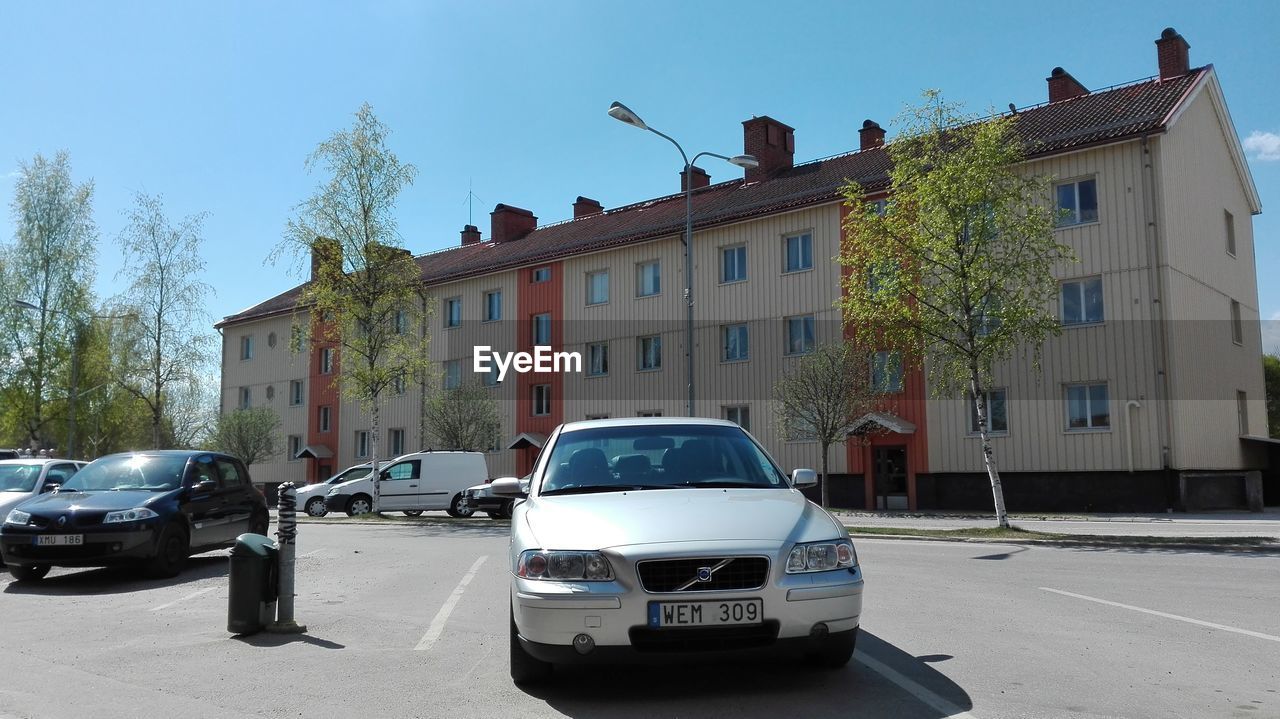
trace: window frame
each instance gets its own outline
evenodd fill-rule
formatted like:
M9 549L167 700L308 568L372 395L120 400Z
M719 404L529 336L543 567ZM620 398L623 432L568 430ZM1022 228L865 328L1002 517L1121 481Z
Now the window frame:
M550 265L546 265L531 269L530 274L530 284L539 284L551 281L551 277L552 269Z
M287 462L296 462L301 461L297 456L304 446L302 435L288 435L286 441Z
M462 295L450 297L444 299L444 312L442 312L443 328L447 330L461 327L462 323ZM457 318L455 323L452 310L455 306L457 309Z
M404 454L405 430L402 428L390 428L388 431L388 453L391 458L399 457Z
M240 361L252 361L254 358L254 334L240 335Z
M305 397L305 387L304 380L290 380L290 389L289 406L294 407L303 406L306 404Z
M246 410L252 408L252 388L249 386L241 386L238 393L237 410Z
M783 318L785 324L784 333L784 356L792 357L812 354L816 348L817 343L816 334L816 316L812 313L788 316ZM792 350L792 322L796 320L809 320L809 327L808 338L810 342L807 347L800 350ZM802 321L802 334L804 325Z
M535 347L540 346L552 346L553 341L552 314L549 312L542 312L530 315L531 329L531 346ZM539 326L542 318L545 318L546 336L546 342L539 342Z
M743 322L720 325L720 363L727 364L746 362L750 360L750 340L748 323ZM742 331L740 345L740 356L729 357L729 337L731 332L739 327Z
M484 291L485 313L482 323L496 322L501 320L503 312L502 290L500 288ZM493 308L493 301L496 296L497 303L497 310L496 315L492 312Z
M1001 430L992 428L988 429L988 436L1006 436L1010 435L1008 412L1008 387L993 387L987 390L988 425L992 424L991 419L992 394L998 392L1003 395L1002 403L1004 407L1005 429ZM967 435L974 437L981 436L976 424L976 411L972 394L966 391L964 395L967 406L968 421L967 426L968 430Z
M661 262L660 257L635 263L635 299L641 299L661 296L663 292L662 281ZM651 266L655 268L655 280L656 288L654 292L648 293L643 293L644 283L644 269Z
M320 350L320 374L332 374L334 370L334 347L322 347Z
M1224 217L1226 249L1226 253L1232 258L1236 258L1238 249L1235 228L1235 219L1234 214L1224 208Z
M609 341L603 341L601 342L594 342L586 344L587 355L584 376L588 378L594 378L605 377L609 375ZM601 347L602 365L603 369L599 372L594 372L594 350Z
M1054 208L1057 215L1054 221L1054 230L1099 224L1101 220L1101 206L1098 190L1098 178L1096 174L1091 174L1053 183ZM1084 182L1094 182L1095 219L1089 220L1080 220L1081 213L1080 206L1080 194L1079 185ZM1059 188L1069 185L1073 186L1074 209L1072 211L1077 219L1074 223L1063 220L1062 210L1068 209L1059 206Z
M721 414L722 418L735 423L745 431L750 432L750 404L721 405ZM741 421L745 416L746 422ZM736 418L732 416L736 414Z
M815 270L816 264L814 253L814 234L812 228L786 234L782 237L782 274L787 275L802 273ZM808 237L808 265L795 268L789 268L789 244L792 239L798 239ZM805 254L802 247L800 253L799 261L803 264Z
M1230 298L1229 303L1229 308L1231 323L1232 343L1237 346L1244 346L1244 335L1242 313L1242 307L1239 301Z
M1074 328L1096 326L1105 324L1107 315L1106 308L1107 304L1105 284L1103 275L1097 274L1060 280L1058 296L1059 302L1059 325L1063 328ZM1097 280L1101 299L1101 320L1088 320L1086 308L1086 283ZM1080 314L1080 321L1074 322L1068 322L1066 316L1065 290L1068 285L1076 285L1078 289Z
M609 304L611 299L611 290L610 283L609 268L604 268L585 272L585 306L591 307L605 305ZM602 275L604 279L604 295L603 299L593 301L592 291L594 287L593 283L593 279Z
M870 388L874 393L883 395L892 394L902 394L905 390L905 372L904 361L900 350L876 350L871 354L870 381ZM878 383L875 378L878 372L887 371L890 366L890 362L896 359L894 368L897 380L896 386L890 387L886 383ZM880 364L882 355L885 359L884 364ZM885 379L889 379L894 375L887 375Z
M728 285L746 282L749 278L749 265L748 252L746 243L739 243L720 247L720 261L719 284ZM731 279L727 277L726 255L730 252L736 253L740 251L741 255L741 274ZM738 263L735 258L735 270Z
M637 336L636 341L637 354L636 359L636 372L654 372L662 370L662 345L661 334ZM648 367L644 366L644 360L646 356L645 345L645 340L651 340L656 343L656 364Z
M547 383L539 383L531 386L531 416L538 417L546 417L552 414L551 384ZM539 411L541 407L544 411Z
M444 390L452 390L460 388L462 383L462 360L458 359L453 359L442 362L442 381L441 388Z
M322 405L318 407L317 428L317 433L327 433L331 431L332 423L332 407L329 405Z
M354 453L356 458L364 458L369 456L369 430L359 430L355 432L355 446Z
M1110 432L1113 426L1112 421L1110 390L1108 381L1087 381L1083 382L1071 382L1063 384L1064 418L1064 433L1087 433ZM1086 413L1087 425L1080 427L1071 427L1071 400L1069 395L1070 389L1080 387L1085 388ZM1098 386L1106 387L1107 422L1106 426L1098 425L1093 425L1092 398L1092 388Z

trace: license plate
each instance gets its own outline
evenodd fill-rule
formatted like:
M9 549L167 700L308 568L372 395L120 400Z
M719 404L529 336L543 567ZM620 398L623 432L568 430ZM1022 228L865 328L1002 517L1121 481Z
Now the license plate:
M40 535L35 538L35 545L40 546L77 546L83 544L83 535Z
M687 602L649 602L649 625L653 628L759 624L763 622L762 599L747 599L745 600L718 600Z

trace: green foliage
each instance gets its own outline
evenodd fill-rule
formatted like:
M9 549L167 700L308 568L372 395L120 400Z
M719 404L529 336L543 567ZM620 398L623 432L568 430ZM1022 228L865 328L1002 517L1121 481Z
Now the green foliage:
M440 390L430 394L425 404L423 420L438 449L470 451L487 451L495 445L500 435L501 421L497 403L490 391L476 382L466 382L456 389Z
M1280 355L1272 354L1264 354L1262 359L1264 371L1267 419L1269 436L1274 437L1280 437Z
M211 441L213 448L240 458L247 466L270 458L280 453L283 449L280 431L281 422L275 411L266 407L233 410L218 417Z

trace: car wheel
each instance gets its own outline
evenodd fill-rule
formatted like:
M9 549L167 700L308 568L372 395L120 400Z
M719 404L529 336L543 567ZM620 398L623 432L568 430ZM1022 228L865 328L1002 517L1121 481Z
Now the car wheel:
M537 659L526 652L519 642L517 629L512 611L510 622L510 672L513 682L520 685L536 684L548 680L553 675L554 664Z
M316 517L324 517L328 512L324 499L320 497L316 497L307 501L305 507L305 511L309 516Z
M847 665L855 652L858 630L856 627L853 631L842 632L827 637L819 648L808 656L811 662L819 666L834 669L838 669Z
M372 511L372 504L370 496L362 494L354 496L350 501L347 508L347 512L348 516L354 516L366 514Z
M414 517L418 517L423 514L423 510L404 510L403 513L407 516Z
M249 527L249 533L265 536L268 534L270 522L270 515L258 515L251 520Z
M486 512L491 519L499 520L506 519L510 519L512 515L513 501L509 500L497 510Z
M460 493L454 496L447 510L448 515L455 518L467 518L473 515L475 510L467 504L463 495Z
M170 578L179 574L183 568L190 553L190 546L189 537L186 529L179 524L169 524L162 529L157 543L155 556L146 565L146 573L152 577L161 578Z
M37 581L43 578L49 573L51 566L46 564L32 565L18 565L14 564L7 567L11 575L15 581L22 582Z

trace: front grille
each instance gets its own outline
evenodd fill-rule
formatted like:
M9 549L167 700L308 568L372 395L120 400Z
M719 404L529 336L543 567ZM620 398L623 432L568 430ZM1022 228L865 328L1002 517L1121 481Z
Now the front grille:
M629 631L630 642L637 651L645 653L717 651L732 651L772 645L777 639L780 624L775 620L769 620L759 625L741 626L651 629L647 627L632 627Z
M765 557L702 557L698 558L651 560L638 562L637 569L642 586L647 592L660 593L717 591L757 589L765 585L769 572L769 560ZM708 581L698 581L699 570L708 568L715 569Z

